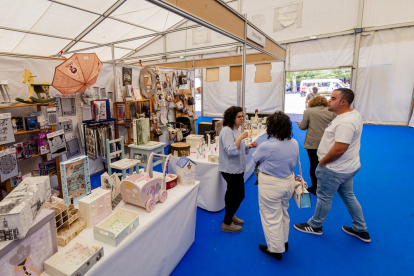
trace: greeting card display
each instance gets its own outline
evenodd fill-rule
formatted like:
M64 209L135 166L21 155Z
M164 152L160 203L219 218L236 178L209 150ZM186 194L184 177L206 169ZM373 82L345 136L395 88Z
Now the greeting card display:
M9 148L2 151L0 151L0 181L3 182L10 178L18 175L18 165L16 155L16 150L13 146L13 148Z
M38 133L37 135L37 139L39 151L40 154L46 154L50 152L50 149L47 138L47 134L52 133L50 132L44 132L42 133Z
M91 188L88 157L83 155L83 156L62 162L60 164L63 198L66 204L76 204L78 200L82 198L91 192Z
M0 233L9 233L5 239L11 240L24 238L35 220L43 205L50 196L51 194L51 190L49 177L43 176L39 177L27 177L0 202Z
M24 127L23 118L22 116L15 116L17 117L12 117L12 124L14 132L20 131L24 131Z
M0 145L9 143L14 142L15 142L14 132L13 130L11 118L11 113L2 113L4 114L0 114Z
M67 276L84 275L102 258L104 254L103 247L99 245L90 242L82 238L78 238L74 244L70 247L64 249L60 251L48 259L44 262L45 272L50 275L57 276Z
M58 119L57 108L55 107L51 108L47 108L47 116L48 124L51 125L57 125L58 121Z
M72 119L70 118L60 117L62 118L58 118L58 129L63 130L64 130L65 133L72 132L73 130L73 126Z
M47 138L50 150L52 156L50 157L54 158L61 155L66 153L67 149L66 148L66 142L63 130L58 130L58 131L47 134Z
M0 243L0 275L9 276L24 275L39 276L44 270L44 262L59 250L56 243L56 236L54 218L54 211L42 209L28 232L25 238L14 242ZM0 233L0 240L2 238Z
M70 159L77 155L81 154L81 149L79 143L79 141L75 134L73 132L71 133L66 133L65 135L67 151L66 155L68 159Z

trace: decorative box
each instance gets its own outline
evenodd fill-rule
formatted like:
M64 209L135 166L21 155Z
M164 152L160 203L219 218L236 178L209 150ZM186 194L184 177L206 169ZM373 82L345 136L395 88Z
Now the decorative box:
M195 183L195 176L196 178L195 169L195 165L198 165L190 159L184 156L181 156L177 163L176 162L177 168L178 184L185 186L192 185L196 184Z
M26 116L28 117L24 117L25 127L26 131L38 130L38 125L37 116Z
M0 275L26 275L39 276L44 270L43 262L49 258L58 251L56 240L56 233L54 225L54 212L50 210L41 210L29 231L24 239L4 242L0 243Z
M91 188L88 157L84 155L79 157L62 162L60 164L63 198L66 204L76 204L78 200L82 198L91 192Z
M89 228L91 228L107 217L112 213L111 195L111 191L98 188L93 190L91 194L83 198L78 201L80 216L82 219L86 220L87 226Z
M57 253L45 261L44 265L46 273L50 275L57 276L67 276L84 275L88 271L102 258L104 254L103 247L80 238L69 247Z
M195 148L200 145L200 146L202 145L204 136L202 135L197 135L191 134L186 137L186 143L190 144L190 148Z
M219 156L215 154L211 154L209 155L208 156L208 161L212 163L219 163Z
M50 181L48 176L43 176L39 177L27 177L11 192L0 202L0 233L5 233L4 239L9 240L20 239L24 238L29 230L46 200L50 197L51 193Z
M179 142L171 144L171 155L177 157L185 156L189 156L190 154L190 144L182 142Z
M120 208L116 212L106 219L94 227L93 233L95 239L116 247L125 239L127 235L128 235L138 227L139 222L139 218L137 213L126 209Z
M177 187L177 182L178 178L177 175L173 174L166 174L165 178L166 186L166 190L168 190L174 188L176 185ZM160 176L156 176L158 177L153 177L156 178L161 179L164 177Z

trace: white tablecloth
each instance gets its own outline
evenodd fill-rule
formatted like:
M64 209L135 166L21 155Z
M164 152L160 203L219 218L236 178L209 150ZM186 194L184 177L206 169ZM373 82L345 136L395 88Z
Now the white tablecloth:
M88 276L99 275L120 275L124 276L143 275L170 275L195 240L196 210L196 200L200 181L197 181L195 185L185 187L178 185L172 189L168 190L168 198L166 202L162 203L157 203L155 209L150 214L143 208L121 202L116 209L120 207L134 211L139 214L139 225L137 229L128 236L116 247L94 240L92 228L85 229L65 247L72 246L78 237L84 238L97 244L101 244L104 248L104 256L87 274ZM41 275L49 275L45 273Z
M196 170L196 179L201 181L197 199L197 206L208 211L215 212L220 211L225 208L224 198L227 187L228 186L218 170L218 164L209 162L206 155L206 159L197 159L193 154L188 157L197 163ZM252 156L256 148L252 148L246 156L246 170L244 176L244 180L247 181L254 171L254 162ZM176 163L179 158L172 156L168 165L169 174L170 173L176 174ZM264 129L257 136L251 139L259 144L267 139L267 135Z

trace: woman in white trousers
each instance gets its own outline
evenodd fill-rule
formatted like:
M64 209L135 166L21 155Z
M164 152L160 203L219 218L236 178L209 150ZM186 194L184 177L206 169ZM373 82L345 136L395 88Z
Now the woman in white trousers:
M293 171L295 167L298 155L298 145L296 140L292 138L292 125L289 117L284 113L280 111L269 116L267 120L267 132L269 141L263 142L257 149L253 155L254 161L259 163L258 170L260 171L258 175L259 205L262 225L267 245L260 244L259 249L266 254L271 256L278 260L282 260L282 253L288 251L288 240L290 219L287 210L289 206L289 201L292 196L293 190L295 183Z

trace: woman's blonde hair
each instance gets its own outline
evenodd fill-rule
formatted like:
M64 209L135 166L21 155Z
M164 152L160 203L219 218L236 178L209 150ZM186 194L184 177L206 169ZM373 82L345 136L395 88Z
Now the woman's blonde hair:
M315 96L309 101L308 105L311 109L311 107L319 106L323 106L327 107L328 103L327 99L323 96Z

